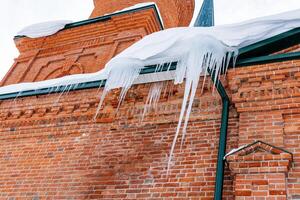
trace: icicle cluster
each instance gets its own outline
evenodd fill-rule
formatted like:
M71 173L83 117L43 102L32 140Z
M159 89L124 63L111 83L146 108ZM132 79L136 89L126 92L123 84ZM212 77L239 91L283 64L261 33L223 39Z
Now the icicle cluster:
M119 105L121 104L128 90L132 85L144 66L151 64L160 63L162 64L157 65L157 70L166 63L177 62L176 73L174 83L179 84L183 83L185 79L185 90L179 119L175 134L171 148L168 163L168 168L169 168L172 157L179 134L182 133L182 139L181 144L183 143L189 119L199 80L201 75L206 76L208 70L213 71L218 75L222 72L226 71L231 58L237 55L237 49L228 46L211 36L200 34L193 34L174 38L170 43L171 38L167 42L153 43L146 45L144 45L151 41L152 37L148 37L141 42L143 44L137 43L113 59L107 64L106 68L109 72L108 78L101 99L97 113L98 113L106 95L111 89L118 88L122 88L122 89L119 101ZM145 113L150 105L158 101L162 88L161 84L155 84L150 89L145 109ZM140 51L141 46L144 46L144 51ZM152 49L159 53L153 54ZM215 80L216 82L217 77L216 75Z

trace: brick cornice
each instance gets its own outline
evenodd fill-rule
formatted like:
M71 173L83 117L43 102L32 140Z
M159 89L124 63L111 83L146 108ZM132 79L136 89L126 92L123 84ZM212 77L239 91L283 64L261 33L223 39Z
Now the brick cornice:
M261 141L257 141L253 143L245 146L237 150L230 153L226 156L226 161L228 164L231 171L236 174L241 174L262 173L276 173L281 172L285 173L289 171L293 158L292 154L285 150L269 144Z
M300 105L300 86L299 82L300 78L300 72L299 68L300 64L300 60L290 61L245 67L229 70L228 77L229 87L232 93L232 101L237 109L238 112L251 112L258 111L281 110L294 108L298 108Z
M97 21L83 25L64 29L53 35L45 37L32 39L27 37L16 38L15 43L20 52L19 56L10 70L2 80L1 85L6 85L24 82L33 82L51 79L73 74L90 73L98 71L103 68L108 60L126 48L146 35L161 30L160 24L157 20L156 11L152 8L141 10L120 15L113 16L106 20L102 21Z
M47 120L50 124L52 120L61 119L86 117L91 118L95 116L101 94L97 89L89 89L85 90L75 91L64 94L53 94L13 99L2 101L0 116L1 123L1 127L22 126L30 125ZM145 102L149 90L150 84L135 85L128 93L124 103L116 114L120 90L118 89L111 92L106 98L102 109L96 120L97 123L109 123L126 118L134 123L140 123L141 117L144 112ZM169 92L162 94L160 101L156 108L152 108L145 116L143 123L177 123L181 108L183 93L183 85L171 86L165 90ZM203 95L199 89L193 105L193 113L191 114L190 121L201 120L207 120L220 119L221 105L221 99L217 96L211 96L211 90L206 89ZM162 118L158 119L159 115Z

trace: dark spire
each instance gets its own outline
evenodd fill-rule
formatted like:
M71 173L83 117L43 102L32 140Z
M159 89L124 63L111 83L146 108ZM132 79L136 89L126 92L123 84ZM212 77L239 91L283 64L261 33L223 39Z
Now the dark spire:
M213 0L203 0L203 3L201 8L194 25L196 27L207 27L214 26L214 7Z

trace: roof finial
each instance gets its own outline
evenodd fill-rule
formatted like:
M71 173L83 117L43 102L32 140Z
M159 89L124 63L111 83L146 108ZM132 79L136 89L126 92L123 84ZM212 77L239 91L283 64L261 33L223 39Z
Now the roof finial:
M214 26L214 7L213 0L203 0L203 3L201 8L194 25L196 27L207 27Z

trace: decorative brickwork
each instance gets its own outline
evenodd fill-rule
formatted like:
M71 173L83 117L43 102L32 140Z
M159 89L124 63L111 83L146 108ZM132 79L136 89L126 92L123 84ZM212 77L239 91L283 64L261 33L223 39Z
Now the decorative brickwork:
M229 71L228 77L229 83L229 87L232 92L232 100L239 114L239 135L238 146L249 144L255 140L261 140L285 149L292 153L294 158L294 163L284 179L287 182L285 195L289 200L300 194L299 180L300 181L298 162L300 157L299 150L299 140L300 120L299 116L300 98L299 72L300 60L293 60L291 61L279 62L267 64L237 68ZM266 175L265 179L269 178Z
M56 78L71 74L88 73L95 72L103 68L106 62L126 48L144 36L160 30L160 25L156 16L153 7L139 12L130 13L112 17L112 19L74 28L63 30L52 36L34 39L26 38L20 38L15 40L16 45L21 55L16 59L13 66L2 81L2 85L24 82L32 82Z
M64 199L68 200L87 199L121 200L125 199L172 200L206 200L213 199L220 126L221 122L221 99L208 79L203 91L198 88L192 111L184 146L177 145L168 176L166 170L169 153L179 117L185 85L175 85L171 82L167 82L156 108L151 108L143 120L144 107L151 84L134 85L128 92L124 102L117 112L119 89L109 92L98 116L94 120L102 89L92 89L4 100L0 102L0 199ZM229 70L227 76L222 77L222 82L230 98L227 151L242 145L248 145L227 156L223 193L223 199L267 200L296 199L300 196L300 59L289 61L242 67ZM2 85L51 79L71 74L95 72L102 68L108 60L139 39L161 28L154 8L150 8L114 16L110 19L62 30L54 35L37 39L19 38L14 41L21 54L1 83ZM155 0L159 7L167 27L187 25L191 17L195 1L189 0ZM145 1L131 0L105 1L95 0L95 8L92 17L115 11ZM279 52L283 53L299 51L299 44Z
M164 22L165 28L168 28L182 26L188 26L192 18L194 9L194 0L154 0L150 2L154 2L158 5L158 6ZM93 18L98 16L102 16L106 14L115 12L142 2L149 2L148 0L120 0L116 1L108 0L94 0L95 8L90 18Z
M254 199L264 198L265 199L286 199L287 195L287 183L286 185L287 172L289 171L292 161L292 154L284 150L260 141L257 141L227 156L226 160L232 173L233 173L235 177L234 186L234 191L236 199L247 199L250 197Z

